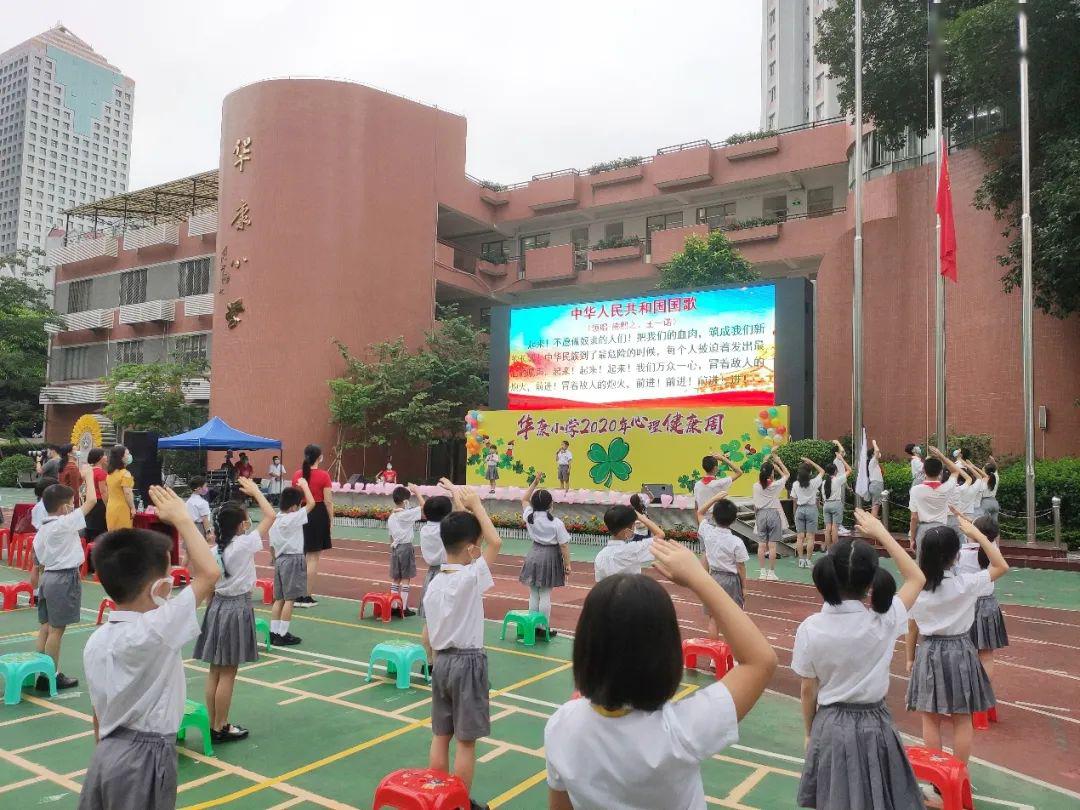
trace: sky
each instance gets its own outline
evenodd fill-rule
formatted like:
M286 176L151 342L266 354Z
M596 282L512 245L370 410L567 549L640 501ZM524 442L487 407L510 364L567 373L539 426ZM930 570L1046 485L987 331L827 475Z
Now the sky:
M0 52L61 22L136 82L130 188L136 189L217 167L221 101L232 90L264 78L290 76L339 78L359 82L464 115L468 119L467 171L477 177L507 183L530 179L533 174L590 164L623 156L654 154L658 147L704 138L719 141L731 134L759 128L760 0L685 0L679 3L546 0L542 2L397 0L385 2L330 0L188 0L175 4L129 0L6 0L1 12Z

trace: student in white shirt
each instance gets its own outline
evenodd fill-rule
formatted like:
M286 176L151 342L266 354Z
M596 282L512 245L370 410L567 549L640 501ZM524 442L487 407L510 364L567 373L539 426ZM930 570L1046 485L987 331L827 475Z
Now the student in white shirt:
M958 468L935 447L929 447L930 457L924 461L925 482L912 487L909 492L909 508L910 512L909 533L909 548L919 556L922 538L931 528L947 525L949 512L949 499L957 485ZM942 483L942 474L946 468L951 476Z
M920 569L878 520L859 508L855 513L856 524L862 535L878 540L888 552L904 580L898 593L893 576L880 565L876 549L861 540L842 540L814 565L813 580L826 605L807 619L796 630L791 669L802 678L801 697L807 744L797 806L822 810L921 810L924 806L920 790L885 701L896 639L905 633L909 608L914 604L926 580ZM869 593L872 611L863 604Z
M922 539L920 566L927 581L911 611L907 641L907 664L910 677L907 694L907 709L921 713L924 743L929 748L942 749L942 726L951 720L954 755L966 764L970 756L973 731L971 713L986 711L995 704L993 689L969 635L975 616L976 603L988 584L1006 574L1009 567L999 550L965 517L953 509L963 533L979 545L989 560L989 569L974 573L955 573L953 569L959 557L961 539L951 527L934 527Z
M959 534L960 530L958 519L952 512L953 508L970 519L973 519L974 502L981 498L981 490L975 488L979 480L967 469L966 462L960 459L957 463L957 486L949 493L948 504L950 512L947 516L946 524Z
M720 492L725 492L729 491L735 480L742 476L743 471L732 462L728 456L720 451L703 456L701 466L705 475L695 483L693 492L696 506L699 509L713 497ZM725 464L731 474L720 477L716 476L720 462Z
M569 442L564 440L561 445L555 456L559 481L565 492L569 490L571 469L573 455L569 447Z
M466 489L456 494L468 511L453 512L441 521L440 528L447 560L424 594L424 610L427 623L421 636L425 647L433 651L432 682L432 739L429 768L449 772L449 747L452 738L457 741L453 772L471 789L475 765L475 740L490 734L489 678L484 642L483 594L495 586L490 568L496 562L502 542L476 492Z
M761 466L758 482L754 482L752 491L755 514L755 531L758 537L759 580L778 581L775 571L777 551L777 545L782 539L784 521L780 501L780 494L790 474L780 458L773 453ZM768 556L768 566L766 569L766 552Z
M975 616L969 634L989 679L993 682L995 650L1009 645L1008 637L1003 614L995 592L995 584L991 582L982 588L975 606ZM969 541L962 544L955 573L976 574L989 567L989 559L978 544ZM986 514L974 520L974 526L998 547L999 528L997 523Z
M909 460L912 478L912 486L920 484L925 481L924 463L920 446L913 443L909 443L904 447L905 453L909 455Z
M999 484L998 467L992 456L985 468L981 469L972 464L972 468L979 474L984 484L980 502L976 504L976 517L986 515L997 524L1000 510L1000 506L996 498Z
M834 461L824 467L825 477L822 486L823 511L825 535L824 544L826 551L839 541L839 530L843 522L844 496L847 480L851 470L844 457L845 452L841 444L834 440L836 450Z
M760 697L776 667L776 654L756 626L709 575L691 550L674 541L651 540L657 568L677 585L689 587L715 617L739 664L723 678L679 702L672 702L683 673L680 631L671 597L659 583L645 575L620 574L601 581L586 597L574 640L574 681L582 697L562 705L548 721L544 734L550 809L555 810L695 810L706 807L700 763L738 740L738 724Z
M402 600L401 616L408 618L417 614L408 607L412 581L416 575L416 552L413 540L416 523L421 519L424 499L417 488L412 484L408 486L398 486L393 490L392 497L394 507L387 520L387 528L391 538L391 549L389 565L389 575L391 582L390 593L399 595ZM417 497L418 505L414 507L409 506L411 496Z
M56 672L56 685L59 690L78 686L78 680L64 675L59 663L61 642L67 625L79 624L81 617L81 581L78 573L85 560L80 533L85 527L85 517L98 502L91 468L84 465L81 470L86 495L80 507L74 508L75 491L65 485L53 484L43 491L42 502L47 513L33 540L33 554L39 569L37 607L39 630L36 645L37 652L48 654L54 661ZM42 689L44 678L38 677L37 688Z
M880 464L881 452L877 444L876 440L872 440L871 447L867 449L867 456L865 462L868 479L868 489L871 501L871 511L874 517L879 517L884 489L884 479Z
M419 530L419 542L421 554L427 566L427 570L420 602L420 616L424 617L423 597L428 591L430 584L446 561L446 554L441 535L441 521L453 511L465 511L458 490L447 478L440 478L439 486L449 494L438 495L425 499L422 508L422 514L424 521ZM427 649L428 658L431 659L431 650Z
M258 661L258 654L251 594L256 579L255 556L262 548L275 521L275 511L252 479L238 476L237 485L240 491L255 501L261 512L261 520L254 531L243 504L231 502L220 507L215 516L216 556L223 571L203 618L201 630L192 656L210 664L205 696L211 723L211 736L215 744L245 739L249 730L227 722L239 663Z
M522 499L523 517L532 546L525 558L518 580L530 588L529 610L542 612L550 621L551 609L551 593L553 588L565 585L566 577L571 574L571 561L569 547L569 534L562 520L551 514L553 499L549 490L536 488L545 479L542 473L536 475ZM550 636L554 636L556 631L550 630Z
M498 451L494 445L489 445L486 452L485 459L486 470L485 475L490 487L489 494L494 494L496 489L496 483L499 478L498 465L499 467L500 457Z
M810 568L815 544L819 517L817 501L819 491L824 480L824 469L807 457L802 457L800 465L793 479L788 482L788 489L795 506L796 548L797 563L799 568Z
M729 529L737 518L738 510L734 503L727 499L727 493L718 493L697 512L699 537L704 548L702 562L712 577L728 594L740 608L744 607L746 575L746 562L749 556L742 539ZM705 613L709 618L709 637L719 639L719 627L705 606Z
M192 491L186 502L186 506L190 517L205 538L212 542L213 538L211 523L211 512L209 504L205 498L208 493L205 478L201 476L194 476L188 481Z
M137 808L149 810L171 810L175 807L177 782L175 740L184 712L186 685L181 649L200 633L196 609L212 592L221 574L209 548L189 516L183 500L170 490L151 486L149 494L159 519L175 527L186 549L193 581L174 599L169 599L173 580L169 577L171 540L155 531L124 529L107 533L96 540L92 555L96 571L107 595L116 603L107 622L90 636L82 653L93 711L96 746L79 798L79 810L99 810L103 808Z
M11 528L12 534L32 531L36 532L41 526L48 514L43 501L43 495L46 489L53 485L58 483L57 479L50 477L40 477L36 483L34 489L37 500L29 515L20 519L18 527L14 524ZM39 565L34 564L30 572L29 581L36 599L39 595L39 583L41 571Z
M610 536L608 543L597 555L594 562L594 572L597 583L609 576L619 573L641 573L642 566L652 563L654 559L649 539L665 537L664 532L643 513L636 512L630 505L615 505L605 511L604 522ZM635 527L639 521L647 527L650 532L650 538L645 540L635 540Z
M271 611L270 638L272 646L295 646L302 640L289 631L294 602L308 593L307 573L303 529L316 502L306 479L299 477L296 486L289 486L279 492L279 510L268 535L274 570L274 600Z

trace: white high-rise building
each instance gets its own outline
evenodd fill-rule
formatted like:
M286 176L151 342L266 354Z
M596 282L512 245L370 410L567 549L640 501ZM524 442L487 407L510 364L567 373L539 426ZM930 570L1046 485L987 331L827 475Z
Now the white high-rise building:
M815 59L814 48L817 35L815 21L821 12L835 4L835 0L762 0L761 87L761 129L778 129L828 119L840 115L836 80L828 78L828 67Z
M57 26L0 54L0 256L25 248L44 248L51 229L65 226L61 212L76 205L127 191L134 94L134 83L61 24Z

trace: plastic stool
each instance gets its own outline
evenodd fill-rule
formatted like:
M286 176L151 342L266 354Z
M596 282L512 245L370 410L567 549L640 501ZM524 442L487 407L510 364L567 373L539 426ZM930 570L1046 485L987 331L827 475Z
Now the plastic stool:
M4 548L10 539L11 529L7 527L0 527L0 559L2 559Z
M721 678L734 668L734 659L729 645L725 641L703 638L696 638L683 641L682 645L684 666L689 669L695 669L695 660L704 657L710 659L714 665L717 679Z
M204 756L213 756L209 715L207 709L203 704L190 700L185 700L184 714L177 735L177 742L184 742L188 727L192 727L199 730L202 735Z
M467 789L461 779L455 776L431 769L404 769L390 773L379 783L374 796L373 810L388 807L400 810L470 810L470 799Z
M179 566L174 566L170 572L174 587L190 584L191 580L191 576L189 571L187 568Z
M989 708L987 714L988 718L991 723L995 723L999 722L996 704Z
M102 599L100 605L98 605L97 614L97 623L101 624L102 619L105 615L105 609L116 610L116 603L111 599Z
M262 588L263 596L263 604L273 604L273 594L274 584L272 579L256 579L254 587Z
M89 567L90 549L88 542L84 539L80 538L83 555L83 561L79 568L79 576L81 580L88 576Z
M255 630L258 637L260 634L263 639L266 648L269 650L271 646L270 635L271 631L269 622L267 620L260 618L255 618Z
M365 682L371 682L374 677L374 668L377 661L386 661L387 675L396 676L396 685L398 689L406 689L410 688L411 665L419 660L421 664L421 671L426 683L430 684L430 673L424 648L419 644L401 640L393 640L375 645L369 657L368 669Z
M935 786L941 794L943 802L943 810L972 810L973 806L969 774L966 766L959 760L941 750L912 746L904 748L917 779L929 782Z
M522 640L525 646L535 646L536 641L537 629L542 627L545 632L546 640L550 640L550 631L548 619L543 613L537 611L517 610L511 610L504 617L500 639L505 640L508 624L515 624L518 640Z
M22 582L4 585L0 585L0 596L2 596L2 610L11 610L17 608L18 593L26 593L29 597L28 601L29 605L34 605L36 601L33 594L33 588L27 580Z
M365 606L370 603L373 607L373 616L377 618L381 617L385 623L389 623L395 603L399 608L403 606L403 601L398 593L369 592L363 596L360 608L359 618L363 620L365 612Z
M25 570L30 570L33 566L33 550L32 546L36 533L20 533L13 536L9 544L9 565Z
M32 685L39 674L48 677L51 697L57 696L55 663L51 657L42 653L25 652L23 653L12 653L0 656L0 672L3 676L5 684L4 705L15 705L21 702L24 685Z

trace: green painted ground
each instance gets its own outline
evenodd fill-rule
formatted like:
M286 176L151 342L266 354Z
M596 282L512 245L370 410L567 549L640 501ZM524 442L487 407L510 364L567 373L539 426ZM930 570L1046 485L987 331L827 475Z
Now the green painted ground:
M381 677L366 685L367 657L374 644L393 638L414 639L420 628L417 618L385 624L356 618L356 602L327 598L317 609L297 612L292 630L304 638L303 646L276 651L242 670L231 718L252 730L250 741L219 746L214 758L202 758L199 735L192 731L180 760L180 807L272 808L297 799L293 807L314 807L326 799L366 809L380 776L399 767L425 766L430 733L426 727L429 693L415 677L409 690L400 690ZM499 625L490 623L487 634L493 693L493 736L481 743L475 794L497 807L536 810L547 807L541 734L547 717L571 693L570 640L562 638L531 648L498 640ZM75 690L49 702L28 691L22 704L0 708L0 805L20 808L45 804L60 810L77 806L76 791L93 749L87 694ZM741 726L741 742L703 765L706 790L717 805L748 808L791 808L801 764L802 729L797 701L768 693ZM971 774L979 794L1006 802L1006 806L1053 810L1075 806L1075 801L992 768L975 765ZM81 677L81 650L90 632L102 590L94 583L84 583L84 624L69 629L62 656L65 672ZM27 608L0 614L0 654L31 649L36 615ZM188 661L188 696L200 700L204 681L201 662ZM710 682L710 676L689 672L683 684L686 693ZM16 572L0 567L0 581L14 581Z

